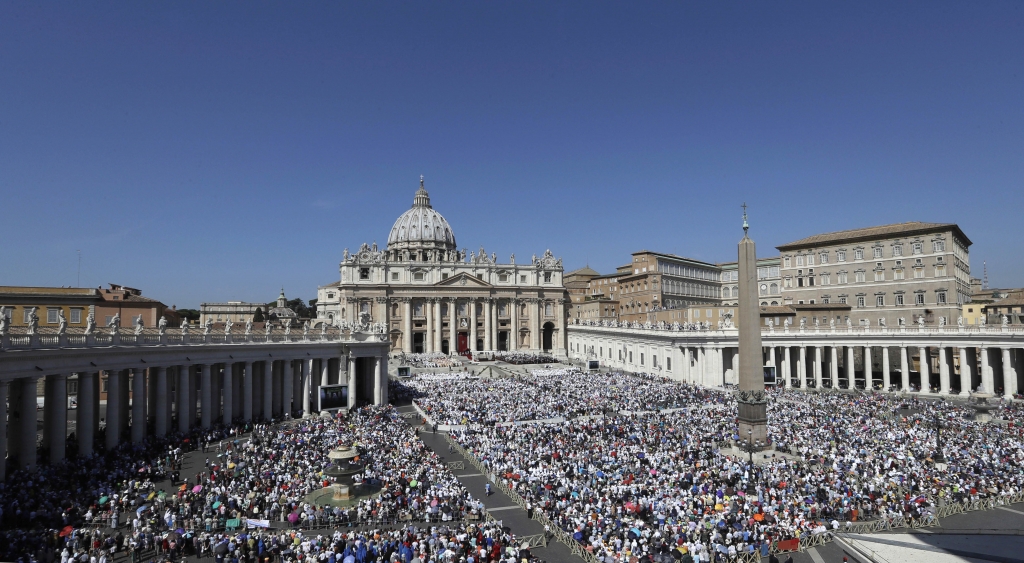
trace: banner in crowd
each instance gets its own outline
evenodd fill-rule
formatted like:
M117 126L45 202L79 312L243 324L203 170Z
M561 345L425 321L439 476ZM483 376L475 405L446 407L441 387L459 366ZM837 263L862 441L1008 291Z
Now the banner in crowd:
M248 528L270 528L270 521L267 519L246 519L246 524Z

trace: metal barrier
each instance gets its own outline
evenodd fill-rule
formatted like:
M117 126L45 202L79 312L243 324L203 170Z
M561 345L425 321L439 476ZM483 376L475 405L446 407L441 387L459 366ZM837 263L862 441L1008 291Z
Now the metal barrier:
M465 470L465 465L463 461L452 461L447 463L447 468L451 469Z

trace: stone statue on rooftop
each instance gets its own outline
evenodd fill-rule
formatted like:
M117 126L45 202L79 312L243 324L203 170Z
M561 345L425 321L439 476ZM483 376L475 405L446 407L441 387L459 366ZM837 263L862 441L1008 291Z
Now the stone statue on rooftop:
M119 313L113 316L110 321L107 325L110 330L110 335L115 335L119 334L120 324L121 322Z
M189 323L188 319L183 319L181 325L181 333L183 337L187 337L189 333Z
M65 335L67 328L67 320L64 314L63 308L58 311L58 320L59 324L58 331L58 335Z
M246 336L251 335L253 323L251 318L246 320L244 333Z
M957 323L957 324L959 328L963 328L964 326L964 319L962 316L958 316Z
M0 306L0 336L5 336L8 329L7 310L7 306Z
M204 325L203 324L204 331L203 335L209 335L211 331L212 327L212 319L208 316Z
M38 326L39 318L36 313L37 307L31 307L29 312L28 327L27 334L31 335L35 335L38 330Z
M168 323L166 317L161 316L157 326L159 335L163 337Z
M142 315L138 315L135 319L134 326L134 335L140 335L143 333L144 327Z
M225 335L230 335L232 331L233 325L233 323L229 317L226 322L225 324L224 331Z

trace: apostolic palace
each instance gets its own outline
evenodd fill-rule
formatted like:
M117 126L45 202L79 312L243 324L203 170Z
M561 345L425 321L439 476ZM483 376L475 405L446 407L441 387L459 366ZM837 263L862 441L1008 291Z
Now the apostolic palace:
M422 177L411 208L398 217L391 229L386 249L364 243L357 252L351 253L346 249L339 267L340 280L318 288L317 315L318 321L345 326L370 323L386 328L393 350L414 353L481 351L545 351L561 357L566 353L565 310L567 295L562 282L563 264L548 251L518 265L514 254L507 263L500 263L494 253L488 255L482 246L477 252L458 250L453 230L447 220L432 207Z

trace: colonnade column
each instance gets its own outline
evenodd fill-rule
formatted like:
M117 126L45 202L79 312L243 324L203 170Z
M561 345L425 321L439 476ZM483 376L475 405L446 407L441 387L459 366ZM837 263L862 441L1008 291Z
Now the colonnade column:
M989 393L995 393L994 379L989 360L990 360L988 348L982 347L978 349L981 356L981 375L983 391Z
M939 380L940 386L939 393L942 395L948 395L950 391L950 376L948 356L949 351L946 347L942 346L938 348L939 356Z
M120 439L120 434L121 402L120 397L122 389L120 384L121 374L120 370L112 370L107 372L107 391L106 414L105 446L108 451L115 449L119 443Z
M432 306L434 310L435 325L433 339L434 339L433 350L436 352L442 352L443 328L442 303L441 298L436 298L432 300Z
M920 385L920 392L930 392L930 360L929 351L927 346L921 346L919 349L919 375L921 380Z
M839 382L838 363L838 354L837 347L833 345L830 348L831 351L830 356L830 374L833 389L838 389L840 386Z
M356 402L357 383L356 370L356 358L350 355L348 361L348 384L349 388L348 407L351 410L355 408Z
M212 377L210 364L203 364L201 368L201 427L204 429L210 429L212 422L213 401L212 392Z
M483 350L494 350L495 348L492 343L492 320L493 318L491 309L493 303L493 299L489 297L483 299L484 315L484 335Z
M822 378L823 378L822 369L822 348L819 346L814 346L814 351L815 353L813 369L815 382L815 388L821 389L823 385Z
M48 380L52 378L52 382L48 393L44 400L48 404L52 398L53 406L51 410L52 419L45 422L49 430L49 457L51 463L56 463L64 459L66 454L67 412L68 408L67 393L67 374L62 374L47 376Z
M783 350L783 359L782 366L783 364L784 385L787 389L792 387L791 376L791 348L787 345Z
M374 405L381 405L381 375L382 361L380 357L374 357Z
M282 414L286 417L290 417L293 412L294 361L290 359L283 361L282 395Z
M882 349L882 371L883 391L888 392L891 386L890 364L889 351L889 347L885 345Z
M865 377L865 390L869 391L873 389L873 377L872 354L872 346L865 346L863 350L863 357Z
M302 403L303 417L307 417L311 415L311 393L312 389L311 380L311 363L315 360L311 359L302 360L302 392L303 396ZM428 312L428 319L429 317L429 310Z
M131 368L132 380L132 419L131 438L133 443L141 443L145 437L146 429L146 408L147 400L145 374L144 370L139 368Z
M906 346L900 346L901 376L901 391L910 392L909 373L909 366L908 351Z
M967 347L960 347L959 350L960 379L961 383L961 389L959 395L965 397L969 395L972 389L972 369Z
M412 353L412 315L411 298L402 298L403 331L402 338L402 350L407 354Z
M37 384L38 376L31 376L22 379L20 414L21 420L19 442L20 449L19 454L19 461L21 469L30 469L36 467L37 449Z
M168 391L167 367L150 368L155 376L153 381L156 392L156 397L154 431L156 437L163 437L167 434L168 412L168 403L167 399Z
M224 364L221 390L223 409L222 422L226 425L230 425L234 417L234 388L233 384L234 366L233 362Z
M274 360L263 362L262 374L263 382L263 407L262 416L265 421L270 421L273 417L273 386Z
M191 387L191 366L187 365L180 365L178 373L177 406L178 430L182 433L186 433L190 428L194 420L194 402L189 399L193 397Z
M530 323L531 349L535 350L539 350L541 345L540 342L540 299L534 298L530 300L531 307L530 314Z
M242 374L242 417L245 422L251 422L253 419L253 377L252 362L244 362Z
M1011 400L1017 391L1016 373L1011 360L1011 349L1005 347L1001 349L1002 361L1002 370L1004 390L1004 397Z
M799 388L806 389L806 346L801 345L800 347L797 368L799 379Z
M846 372L848 381L847 382L847 389L855 389L855 355L853 346L846 346Z
M78 406L76 410L76 433L78 437L78 457L90 457L93 452L94 430L96 413L95 406L95 389L94 389L96 374L92 372L79 372L78 377ZM6 452L6 446L2 455L0 453L0 461ZM6 393L6 383L3 383L3 389ZM5 433L0 432L0 436L5 437ZM4 404L4 400L0 400L0 405Z
M0 483L6 480L6 474L8 441L7 437L8 423L8 415L0 416ZM0 405L7 405L9 390L9 381L0 381Z

